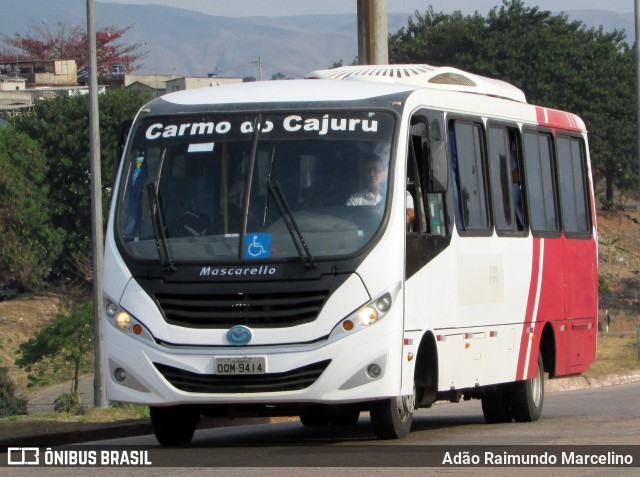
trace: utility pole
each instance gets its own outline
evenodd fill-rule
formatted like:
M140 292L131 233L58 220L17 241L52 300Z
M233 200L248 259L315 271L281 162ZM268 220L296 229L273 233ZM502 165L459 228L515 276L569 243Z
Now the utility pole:
M388 64L388 37L387 14L387 0L357 0L358 32L358 60L359 64Z
M638 163L638 167L640 168L640 0L635 0L635 37L637 60L637 79L636 77L637 84L636 86L637 96L637 151L636 151ZM640 183L639 188L640 190ZM639 352L640 354L640 347Z
M257 61L251 63L258 66L258 80L262 82L263 76L262 70L263 72L262 64L262 60L260 56Z
M103 375L104 363L102 351L103 345L102 313L104 309L102 289L103 279L103 242L102 193L100 155L100 141L97 78L98 74L94 0L87 0L87 43L89 58L89 106L90 118L89 122L90 136L90 171L92 232L93 250L93 288L94 310L94 406L99 407L107 407L106 394Z

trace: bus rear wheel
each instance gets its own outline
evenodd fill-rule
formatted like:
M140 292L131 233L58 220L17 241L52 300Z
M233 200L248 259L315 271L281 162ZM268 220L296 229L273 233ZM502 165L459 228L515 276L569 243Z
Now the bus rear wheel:
M509 400L513 416L517 422L529 422L536 421L541 417L544 399L544 369L542 356L539 352L538 359L537 375L533 378L515 383L511 386L509 394Z
M414 394L409 396L401 396L394 398L390 398L379 401L374 404L370 411L370 416L374 431L378 439L399 439L407 437L411 428L413 416L413 411L415 407L415 391Z
M180 405L182 406L160 407L150 407L150 415L153 431L157 440L161 445L168 446L180 446L189 444L193 437L196 426L200 418L200 414L197 409L191 406Z

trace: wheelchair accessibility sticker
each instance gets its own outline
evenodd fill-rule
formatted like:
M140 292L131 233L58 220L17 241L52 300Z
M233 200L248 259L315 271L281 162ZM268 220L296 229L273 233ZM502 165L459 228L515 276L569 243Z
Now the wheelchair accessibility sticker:
M245 239L244 257L250 259L267 258L271 258L271 234L261 233L248 233Z

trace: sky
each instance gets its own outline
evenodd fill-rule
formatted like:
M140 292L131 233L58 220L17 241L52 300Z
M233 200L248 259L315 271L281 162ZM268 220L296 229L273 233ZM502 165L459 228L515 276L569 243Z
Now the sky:
M217 16L277 16L356 13L358 1L354 0L96 0L106 2L128 4L161 4L198 11ZM449 13L455 10L460 10L465 14L477 11L484 14L496 5L501 5L501 0L387 0L387 12L392 13L406 13L411 14L416 11L424 12L430 4L438 11ZM626 13L634 11L635 0L525 0L526 6L538 6L542 9L557 12L567 10L592 9L605 8L611 11Z

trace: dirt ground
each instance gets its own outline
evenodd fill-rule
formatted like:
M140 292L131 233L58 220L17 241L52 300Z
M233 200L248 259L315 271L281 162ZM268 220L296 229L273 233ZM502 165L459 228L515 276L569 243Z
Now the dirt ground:
M19 295L13 299L0 302L0 366L8 369L9 374L17 388L17 394L24 397L29 397L30 392L27 388L27 373L15 365L19 345L35 335L40 328L54 319L64 302L64 294L54 290L38 291Z
M636 211L600 211L598 215L599 255L599 272L601 279L605 281L610 292L600 292L600 320L604 321L604 314L608 310L611 318L612 328L618 331L635 331L635 325L640 323L640 213Z

